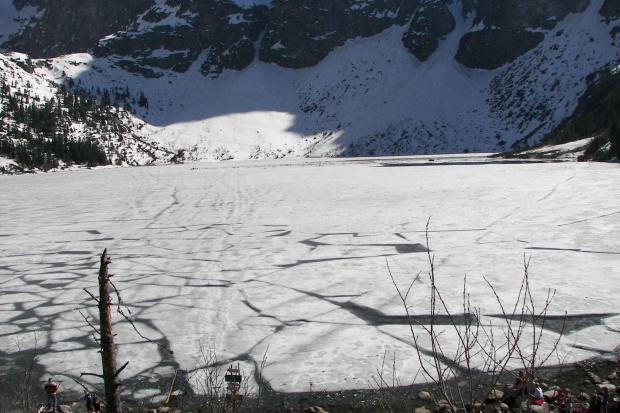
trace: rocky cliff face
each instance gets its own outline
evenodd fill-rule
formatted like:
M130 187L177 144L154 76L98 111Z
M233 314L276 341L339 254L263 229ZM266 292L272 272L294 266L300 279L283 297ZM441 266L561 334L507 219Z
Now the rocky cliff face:
M36 7L39 12L25 23L21 31L1 45L3 49L24 52L35 58L55 57L60 55L86 51L96 46L99 39L124 29L140 14L153 5L153 0L94 0L90 1L72 0L14 0L15 7L20 10L28 6Z
M206 75L217 75L225 69L242 70L256 59L288 68L301 68L315 65L336 48L357 37L370 37L394 25L406 27L402 42L409 52L422 62L426 61L438 47L440 40L454 30L456 19L467 19L473 17L471 30L462 36L455 60L470 68L494 69L514 60L539 44L554 26L569 14L584 12L590 0L421 0L274 0L268 6L260 5L244 8L229 0L209 0L198 2L187 0L169 0L156 3L152 0L97 0L85 2L77 0L15 0L15 7L36 6L41 12L24 25L23 29L3 44L2 48L27 53L34 57L46 57L91 50L98 56L112 57L121 67L148 77L158 77L163 69L184 72L200 58L200 71ZM606 0L600 12L602 17L611 21L619 16L620 0ZM454 16L450 10L456 4L461 4L462 16Z
M426 1L417 11L409 26L408 30L402 39L404 46L417 58L421 61L426 61L439 46L439 40L453 31L455 27L455 19L449 10L445 2L441 0L435 0L431 1Z
M169 0L164 5L154 6L138 17L134 23L124 31L101 41L93 51L98 56L113 56L120 66L130 71L139 72L148 77L158 76L158 68L184 73L204 51L205 55L201 67L201 72L205 74L219 74L224 69L240 70L247 66L254 60L256 52L254 44L268 22L269 11L265 5L244 9L229 1L213 0L198 2L187 0Z
M284 67L299 68L315 65L337 47L344 45L347 41L356 37L369 37L377 34L393 25L404 25L410 20L419 3L419 0L386 0L372 1L340 0L298 0L294 1L276 0L273 4L270 20L260 47L260 59L265 62L274 63Z
M499 2L490 0L464 0L463 5L464 15L475 13L474 28L478 29L465 34L462 38L455 59L464 65L471 68L494 69L512 61L523 54L537 46L544 38L544 32L552 29L558 21L562 20L570 13L582 13L589 4L589 0L508 0Z

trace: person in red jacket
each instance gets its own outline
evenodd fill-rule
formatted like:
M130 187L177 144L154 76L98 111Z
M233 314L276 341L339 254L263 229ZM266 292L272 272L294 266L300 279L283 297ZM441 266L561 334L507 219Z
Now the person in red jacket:
M57 412L57 397L56 393L58 389L58 384L54 383L52 378L49 378L47 383L44 385L44 389L48 396L48 410L52 410L53 412Z

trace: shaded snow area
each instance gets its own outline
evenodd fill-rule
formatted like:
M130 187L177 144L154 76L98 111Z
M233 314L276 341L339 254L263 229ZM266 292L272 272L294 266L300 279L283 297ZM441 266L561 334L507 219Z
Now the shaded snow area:
M393 359L402 383L423 381L404 310L388 272L388 264L397 285L403 289L421 272L409 295L409 312L423 323L429 312L429 287L425 227L430 216L429 237L439 290L453 313L462 313L462 288L465 275L472 305L480 308L482 324L495 329L497 338L503 336L499 305L486 281L493 285L505 308L514 304L521 284L524 258L528 260L534 302L542 306L550 288L556 293L549 311L550 316L569 315L558 353L549 363L580 361L615 349L620 342L620 313L615 282L620 270L620 168L611 164L567 163L489 163L485 157L436 157L333 159L221 163L89 170L61 173L0 177L0 240L0 331L1 365L16 355L16 340L21 340L22 351L33 345L33 334L43 352L41 381L50 375L60 380L65 391L82 391L70 377L101 368L91 330L79 313L94 314L94 303L83 288L95 293L100 254L107 247L114 281L142 333L167 345L175 352L171 359L133 333L132 328L115 316L119 363L131 362L121 375L127 389L123 396L153 401L165 399L175 367L192 370L201 344L215 348L223 365L239 361L249 375L266 354L268 362L263 374L276 391L331 390L369 388L384 358ZM541 348L547 348L558 336L557 325L547 324ZM441 325L447 350L457 341L451 329ZM84 379L100 386L99 380L85 375Z
M4 42L6 40L13 34L17 32L21 28L24 21L26 21L37 14L38 8L34 6L24 6L18 11L13 4L13 0L0 0L0 42Z
M205 77L198 71L208 55L204 52L184 74L155 69L162 77L148 79L127 73L104 59L96 59L84 54L59 57L37 67L36 74L60 83L71 77L83 88L128 88L134 98L144 92L149 104L148 108L135 107L137 117L147 125L134 133L146 139L153 139L172 153L185 150L185 160L250 159L335 155L359 156L398 154L493 152L509 150L514 143L534 144L574 111L578 97L587 89L586 77L591 73L609 68L609 62L617 62L619 46L609 35L610 26L602 22L598 13L603 0L593 0L586 12L569 16L552 30L545 32L545 41L514 62L492 71L467 69L454 60L460 39L471 27L473 16L468 20L457 19L457 28L441 41L438 50L424 63L419 62L404 47L401 40L406 27L393 27L372 38L358 38L335 50L316 66L296 70L255 62L242 71L226 71L218 76ZM462 16L460 1L449 6L455 16Z

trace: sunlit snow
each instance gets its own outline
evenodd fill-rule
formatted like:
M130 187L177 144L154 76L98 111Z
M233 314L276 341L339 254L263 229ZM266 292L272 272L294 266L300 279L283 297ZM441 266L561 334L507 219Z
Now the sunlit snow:
M94 314L93 302L83 288L95 293L100 254L106 247L113 261L109 271L144 335L168 345L174 352L172 359L139 337L116 316L120 362L131 360L122 377L127 384L126 397L166 396L161 381L169 383L175 369L193 370L199 345L214 346L222 362L240 362L247 373L267 355L268 363L264 373L273 389L286 392L368 388L384 357L393 358L402 382L412 382L419 369L408 326L403 321L404 310L388 272L388 265L399 287L405 288L417 273L422 272L410 295L411 314L424 317L429 311L425 226L430 217L429 245L435 260L438 287L454 313L461 313L463 279L466 275L472 304L481 308L483 323L501 326L499 306L485 280L493 285L505 306L514 302L527 259L536 303L543 303L549 289L556 291L549 315L569 315L559 354L564 362L572 362L613 351L620 342L620 316L614 288L620 269L620 169L614 164L574 163L488 163L484 157L453 156L242 162L89 170L61 173L0 177L0 283L0 346L3 357L13 357L19 338L25 347L32 346L34 333L45 354L40 359L41 368L61 381L65 391L80 389L71 378L101 368L91 330L78 312ZM557 338L557 330L547 329L543 341Z

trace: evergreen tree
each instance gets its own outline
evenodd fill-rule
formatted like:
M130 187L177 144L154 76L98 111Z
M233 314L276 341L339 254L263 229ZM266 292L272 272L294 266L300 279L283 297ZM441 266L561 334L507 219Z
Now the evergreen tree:
M140 92L140 95L138 101L138 106L141 107L148 109L148 100L143 93L144 92Z
M609 131L610 153L610 157L620 159L620 120L615 119L611 125Z

